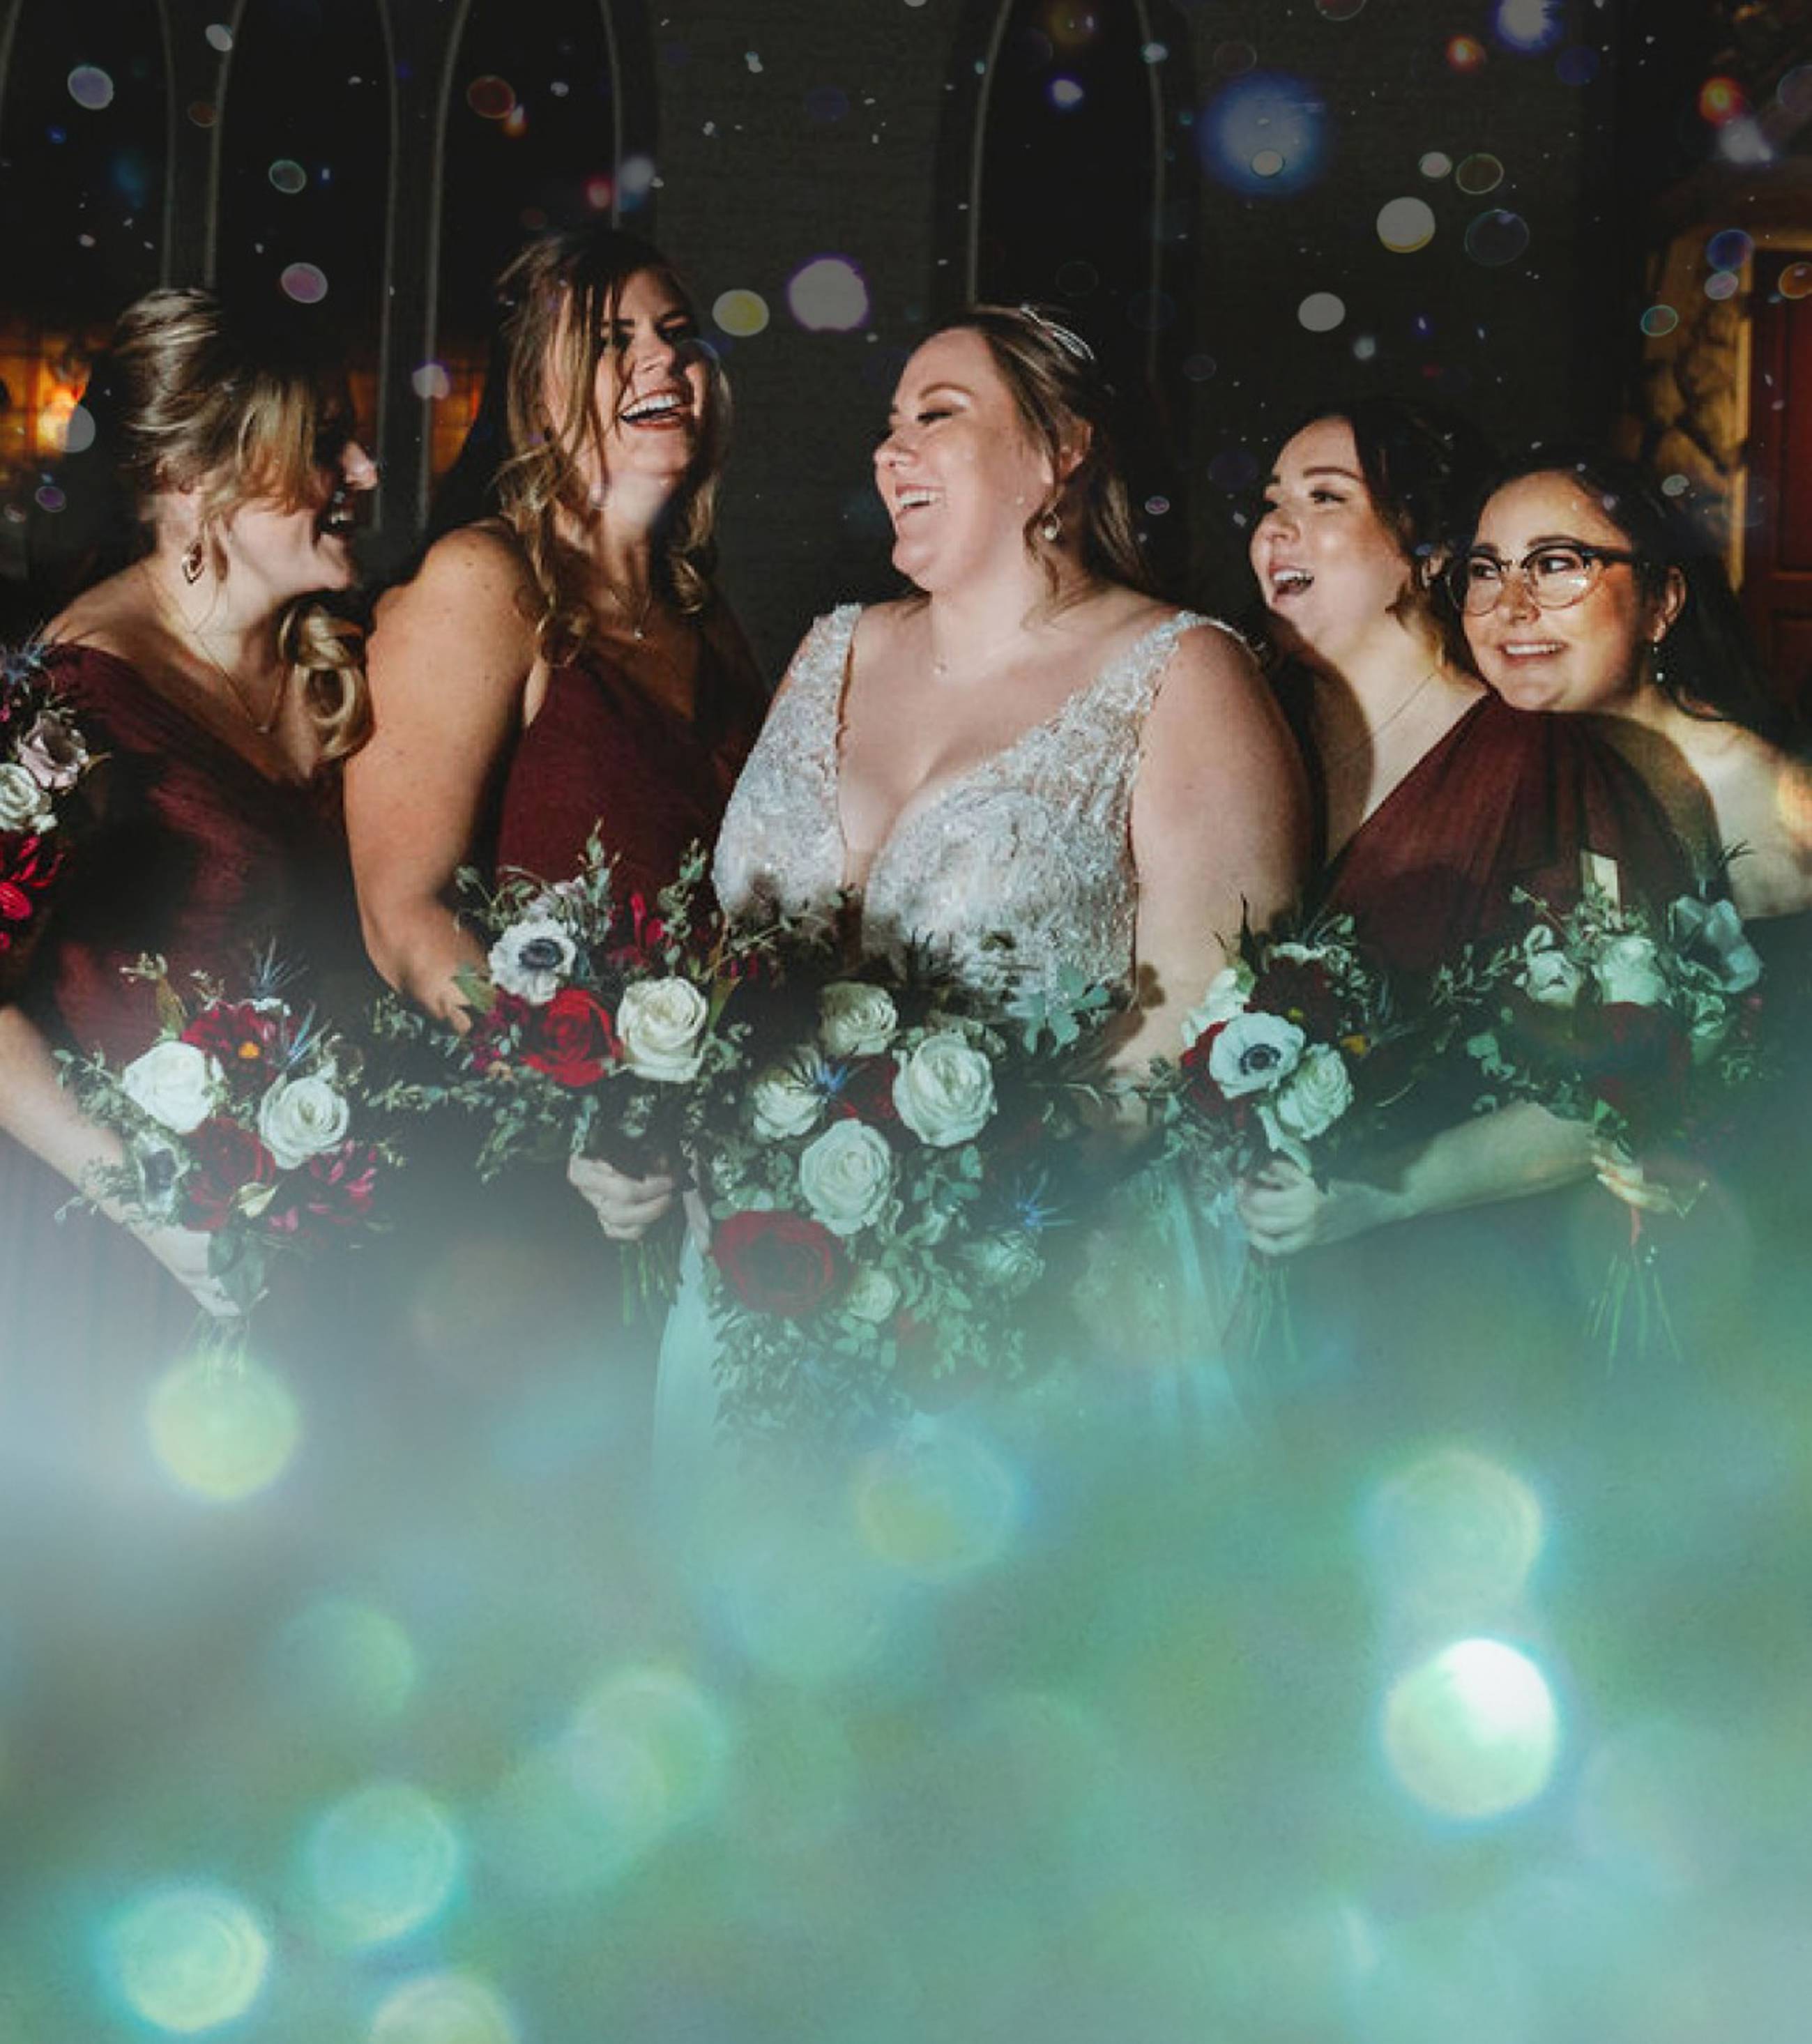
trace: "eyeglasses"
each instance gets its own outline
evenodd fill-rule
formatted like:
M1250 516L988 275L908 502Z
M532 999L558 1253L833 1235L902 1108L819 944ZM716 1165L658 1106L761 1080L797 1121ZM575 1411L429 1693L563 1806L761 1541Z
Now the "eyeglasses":
M1516 563L1504 562L1492 552L1476 551L1460 559L1448 571L1445 581L1456 606L1468 615L1481 616L1495 609L1506 588L1519 578L1536 604L1543 609L1565 609L1579 602L1598 585L1607 565L1637 564L1641 557L1632 552L1570 542L1535 548Z

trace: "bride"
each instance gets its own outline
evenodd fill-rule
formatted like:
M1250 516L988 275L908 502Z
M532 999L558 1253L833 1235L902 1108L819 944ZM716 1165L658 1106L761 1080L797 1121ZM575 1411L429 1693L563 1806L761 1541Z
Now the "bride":
M1114 1059L1127 1073L1180 1047L1182 1027L1246 917L1260 924L1293 900L1303 873L1304 801L1291 741L1251 658L1228 628L1164 603L1152 593L1113 439L1113 397L1085 341L1033 308L979 306L931 335L907 362L875 461L876 483L894 528L893 561L918 591L900 601L841 608L817 620L798 650L728 808L714 864L719 898L733 914L764 901L803 912L856 893L871 949L928 948L961 981L987 989L1054 982L1066 969L1133 990ZM691 1286L670 1323L657 1393L656 1470L702 1454L715 1415L702 1287ZM670 1178L633 1181L594 1161L571 1167L609 1235L633 1239L674 1195Z

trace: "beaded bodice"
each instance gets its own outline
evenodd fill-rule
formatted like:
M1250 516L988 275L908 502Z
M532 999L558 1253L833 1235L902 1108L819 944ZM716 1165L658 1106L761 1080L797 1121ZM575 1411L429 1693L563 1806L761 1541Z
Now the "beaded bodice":
M898 957L915 947L978 991L1054 985L1067 968L1088 980L1123 984L1132 973L1137 889L1129 823L1145 720L1179 637L1204 619L1183 611L1150 628L1045 719L906 811L871 862L862 901L863 939L870 951ZM716 852L714 874L720 899L733 914L765 901L796 914L830 907L844 891L848 852L839 807L839 747L850 648L861 607L851 604L818 619L806 637L730 800Z

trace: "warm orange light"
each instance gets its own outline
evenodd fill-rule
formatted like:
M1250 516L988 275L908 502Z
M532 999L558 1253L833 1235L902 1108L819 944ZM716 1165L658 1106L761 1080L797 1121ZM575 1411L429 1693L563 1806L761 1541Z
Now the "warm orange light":
M1448 66L1456 72L1466 73L1477 71L1486 61L1487 53L1484 45L1475 38L1467 36L1456 36L1446 44L1445 56Z
M1701 89L1697 105L1702 117L1713 125L1722 126L1748 111L1748 102L1741 85L1728 76L1717 76L1707 80Z

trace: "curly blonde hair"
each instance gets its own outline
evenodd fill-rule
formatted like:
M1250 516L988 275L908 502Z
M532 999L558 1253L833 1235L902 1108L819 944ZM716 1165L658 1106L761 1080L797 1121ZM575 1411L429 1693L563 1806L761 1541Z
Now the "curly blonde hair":
M696 318L691 295L671 263L650 242L624 230L599 225L553 231L532 241L504 271L498 285L506 309L505 382L509 451L496 474L497 509L523 548L538 599L537 647L550 659L567 655L591 637L596 622L581 590L582 555L561 533L560 513L583 521L592 509L584 455L601 463L606 424L597 413L596 378L625 287L634 275L652 275ZM729 385L713 352L700 348L707 370L707 396L701 443L666 524L656 567L664 593L688 616L703 611L712 601L716 498L729 425Z
M140 503L169 489L194 488L203 536L217 546L213 534L243 505L262 501L297 509L317 502L320 474L353 431L345 380L302 335L229 309L214 292L193 287L155 290L129 305L117 321L105 367L122 478ZM301 688L325 765L344 758L364 742L371 724L361 627L312 596L292 602L279 622L279 645Z

